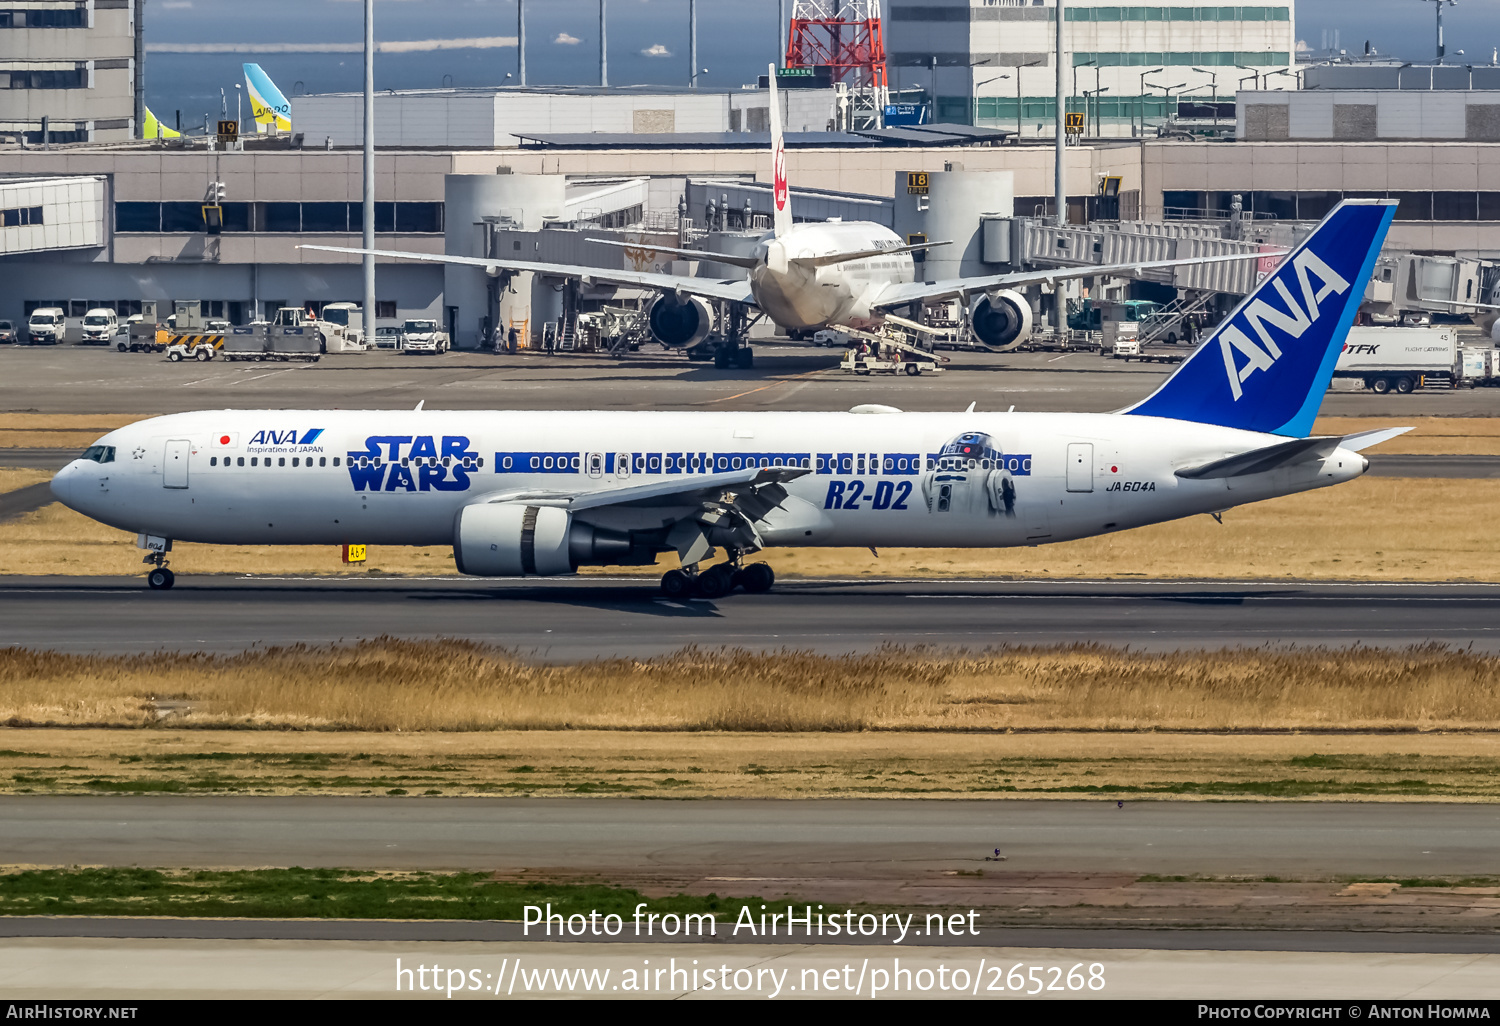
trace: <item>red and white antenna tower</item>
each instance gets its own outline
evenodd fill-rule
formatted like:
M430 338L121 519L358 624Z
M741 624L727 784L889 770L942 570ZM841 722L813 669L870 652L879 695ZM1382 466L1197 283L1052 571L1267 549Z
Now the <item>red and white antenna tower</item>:
M785 68L828 68L833 82L847 85L851 100L850 127L867 127L881 124L888 95L886 57L882 27L880 0L794 0L787 40Z

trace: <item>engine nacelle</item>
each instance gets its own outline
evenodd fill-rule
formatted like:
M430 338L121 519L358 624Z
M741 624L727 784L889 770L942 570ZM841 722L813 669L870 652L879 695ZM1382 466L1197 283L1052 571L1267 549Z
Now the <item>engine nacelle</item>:
M1025 296L1014 291L1006 290L996 294L994 300L987 294L973 301L970 311L970 319L975 339L990 349L1005 350L1014 348L1027 340L1032 332L1032 310Z
M606 565L626 562L630 560L632 547L629 535L574 521L572 514L562 508L532 505L522 502L470 504L459 511L455 521L454 544L455 563L460 573L479 576L545 576L571 574L579 565Z
M653 336L658 342L673 348L692 347L704 341L714 328L714 314L707 302L697 297L689 297L680 301L671 293L661 296L652 303L648 313L648 323Z

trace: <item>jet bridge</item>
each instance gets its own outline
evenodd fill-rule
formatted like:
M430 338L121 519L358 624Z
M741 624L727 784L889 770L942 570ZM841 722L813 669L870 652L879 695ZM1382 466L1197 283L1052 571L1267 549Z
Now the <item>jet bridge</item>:
M1275 264L1276 252L1286 248L1286 243L1225 238L1215 225L1170 222L1125 222L1059 227L1032 217L983 218L983 258L986 263L1007 264L1019 269L1181 260L1212 256L1267 253L1267 261L1241 261L1148 269L1132 277L1186 290L1244 295L1253 289L1262 274Z

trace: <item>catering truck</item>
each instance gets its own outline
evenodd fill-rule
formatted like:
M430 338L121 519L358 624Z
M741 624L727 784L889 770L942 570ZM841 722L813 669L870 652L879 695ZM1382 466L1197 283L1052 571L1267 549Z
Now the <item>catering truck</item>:
M1418 388L1439 384L1450 387L1456 378L1458 357L1457 332L1453 327L1382 327L1356 326L1351 328L1335 367L1334 378L1361 380L1365 388L1378 394L1396 393L1407 394Z

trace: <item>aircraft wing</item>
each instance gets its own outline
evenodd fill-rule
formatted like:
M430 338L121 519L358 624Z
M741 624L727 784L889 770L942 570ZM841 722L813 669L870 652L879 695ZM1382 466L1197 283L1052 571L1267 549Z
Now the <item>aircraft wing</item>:
M1144 270L1262 258L1275 253L1255 253L1220 255L1173 260L1078 266L987 276L980 276L929 282L893 283L879 293L872 304L873 308L884 309L926 300L949 298L985 291L1018 288L1088 277L1116 275L1137 275Z
M517 260L506 258L480 258L409 252L311 245L302 245L299 249L361 255L368 253L380 257L481 267L490 270L528 271L558 277L646 287L683 294L756 305L747 280L718 281L653 272L645 272Z
M675 480L587 491L524 490L490 493L478 501L490 503L519 502L581 511L612 506L663 507L681 511L666 536L667 543L677 548L683 562L697 562L711 550L710 533L723 545L730 539L744 550L759 550L762 546L757 524L789 497L785 483L812 472L808 468L777 466L711 474L685 475Z
M590 490L567 491L535 489L488 493L481 502L526 502L533 505L552 506L578 511L616 505L678 507L704 504L738 506L757 519L776 506L787 494L782 484L810 473L809 469L780 466L765 468L754 467L714 474L684 475L675 479L639 485ZM747 501L752 494L764 500L777 496L769 505Z

